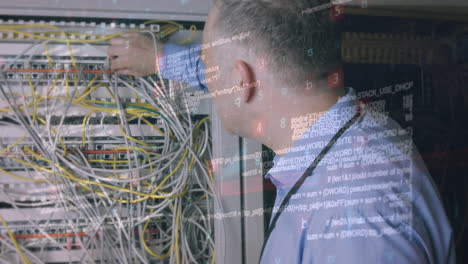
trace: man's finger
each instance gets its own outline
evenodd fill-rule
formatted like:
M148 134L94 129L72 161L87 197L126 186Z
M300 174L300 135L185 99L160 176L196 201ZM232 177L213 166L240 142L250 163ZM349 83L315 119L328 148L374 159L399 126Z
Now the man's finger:
M126 75L131 75L129 70L127 69L120 69L122 70L117 70L116 72L117 74Z
M112 38L110 41L111 45L125 45L126 39L127 38L121 37L114 37L116 38Z
M111 58L117 57L125 54L128 50L121 46L113 45L109 47L107 51L108 56Z
M111 62L111 70L116 71L129 68L129 60L127 55L122 55L124 56L120 56L115 59L114 58Z
M127 39L136 38L140 37L142 35L141 33L133 32L126 32L121 35L122 37Z
M145 76L140 73L131 69L122 69L115 72L118 74L127 75L141 77Z

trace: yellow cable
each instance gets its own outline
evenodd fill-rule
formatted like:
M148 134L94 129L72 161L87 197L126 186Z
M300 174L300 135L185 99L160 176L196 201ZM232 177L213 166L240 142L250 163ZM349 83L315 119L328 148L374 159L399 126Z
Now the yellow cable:
M113 163L113 170L116 171L117 169L116 164L118 163ZM118 179L120 178L118 174L119 173L114 172L114 177L118 178ZM113 158L114 159L112 160L117 161L117 157L114 153Z
M110 89L109 86L105 85L105 87L111 97L114 101L115 102L117 100L113 93Z
M59 30L60 28L56 26L41 24L29 24L25 25L0 25L0 29L5 28L48 28L55 29Z
M179 233L180 215L180 206L177 206L176 204L176 220L175 237L175 244L176 262L178 264L180 264L179 245Z
M176 166L176 168L164 178L156 188L148 195L147 195L144 197L131 201L131 203L135 203L140 202L146 200L158 192L170 178L173 175L177 172L183 163L184 160L188 153L188 149L186 149L184 153L182 158L181 158ZM164 196L162 197L167 198L169 197L164 197Z
M126 33L131 32L141 32L146 30L137 29L115 34L109 35L95 35L79 33L59 31L57 32L40 32L38 34L16 30L16 29L29 28L49 28L53 29L60 30L60 28L55 26L47 25L0 25L0 31L13 33L19 35L21 34L30 38L52 41L57 42L66 42L67 46L72 43L89 43L102 42L107 41L113 38L121 36ZM163 37L184 28L182 25L170 20L151 20L144 22L144 24L161 23L161 22L171 24L169 25L165 25L160 28L159 34ZM84 36L89 38L93 36L101 36L100 38L92 39L73 39L67 38L70 36ZM59 34L64 36L66 38L62 38L48 37L44 35L51 35L53 34ZM193 38L194 34L193 32L192 34L188 39L183 41L184 43L188 41ZM76 63L72 55L71 57L73 66L76 67ZM189 28L193 31L194 27L196 29L195 25L193 25Z
M90 116L93 113L97 111L92 111L87 114L83 120L82 127L82 142L83 148L85 145L86 137L86 133L85 128L87 120ZM119 126L120 129L127 138L135 142L143 145L148 146L148 145L141 141L135 139L127 135L123 130L121 126ZM164 135L164 133L145 119L141 119L147 124L151 126L154 129ZM61 137L59 137L59 140L66 154L67 149L65 143ZM206 118L202 119L194 129L198 129L203 123L209 119L207 116ZM39 121L45 125L46 125L46 121L41 118L36 117ZM11 148L18 144L21 140L20 139L17 143L9 147ZM52 128L52 133L53 131L54 135L58 136L56 132ZM115 111L111 111L111 113L114 113L118 110L113 110ZM193 161L190 163L193 164ZM109 109L105 109L103 110L107 110ZM4 152L5 150L1 151Z
M187 43L188 42L192 40L195 35L197 31L197 27L195 25L191 25L190 28L190 29L192 32L190 36L184 40L178 43L182 45Z
M50 89L48 90L47 95L48 96L49 96L51 92L55 89L56 85L56 83L58 80L58 78L55 78L52 83L52 85Z
M149 224L151 220L151 218L145 222L145 223L143 227L141 235L142 239L142 243L145 250L150 255L159 259L164 259L168 257L171 253L173 250L172 244L170 247L168 251L162 255L160 255L152 251L148 246L144 238L144 234L145 234ZM154 211L154 210L153 208L150 213L151 215Z
M92 87L91 87L94 83L97 80L98 76L95 76L88 84L85 88L82 94L77 98L74 101L75 104L81 101L87 96L98 88L102 86L107 86L107 85L103 83L99 83Z
M66 43L68 50L70 54L70 58L73 66L75 70L79 70L78 69L75 58L74 57L72 49L70 42L70 41L67 37L66 39ZM76 83L75 84L76 86Z
M59 169L65 173L56 173L56 175L75 181L79 183L85 187L89 189L86 184L104 187L107 188L142 196L142 198L130 201L120 200L121 202L130 203L135 203L143 201L150 198L162 199L165 198L178 197L183 194L177 194L170 197L162 196L156 194L159 190L171 176L175 174L183 163L188 152L188 148L184 153L182 158L179 161L175 169L165 177L161 183L149 194L139 192L128 189L122 188L108 184L100 183L82 179L77 178L61 166L57 164L53 164L52 161L40 156L33 152L29 153L38 159L52 164ZM44 168L34 164L13 157L9 157L9 159L17 162L26 166L34 168L38 170L43 171L50 173L54 173L53 170Z
M129 161L119 160L114 160L116 161L112 160L88 160L88 162L98 163L113 164L125 164Z
M0 31L3 31L3 32L11 32L16 34L22 34L31 38L40 39L40 40L54 41L54 42L67 42L67 39L62 39L62 38L51 38L51 37L42 36L37 34L20 31L14 29L0 29ZM125 32L124 33L113 34L113 35L106 35L106 36L92 40L68 39L68 40L70 43L96 43L96 42L103 42L111 39L123 35ZM127 32L140 32L141 30L132 30ZM60 33L60 32L57 32L57 33Z
M165 136L165 133L158 128L152 124L147 120L144 118L142 118L143 123L144 122L153 129L158 132L162 135Z
M145 146L149 146L149 145L145 143L130 136L126 133L121 125L119 125L119 129L120 131L123 135L123 136L132 141L141 145Z
M181 166L189 150L186 150L182 158L179 162L175 169L166 177L156 189L149 195L144 194L130 190L117 187L110 185L106 186L109 188L118 190L125 191L136 194L141 196L145 196L144 199L147 199L151 197L158 198L159 196L154 195L164 184ZM62 176L68 176L72 180L78 181L81 185L87 183L93 185L97 185L107 187L103 184L91 182L84 180L79 179L70 175L67 171L62 169L62 170L68 174ZM74 59L71 48L70 43L73 42L87 42L81 40L77 41L66 39L68 49L69 49L72 60L72 64L77 68ZM28 78L33 90L33 104L36 110L37 108L37 98L30 78ZM138 114L143 110L129 109L128 113ZM68 77L66 82L67 93L67 97L70 97L69 92ZM109 109L99 108L95 108L101 110L106 110L113 113L118 112L118 110L113 110L109 111ZM47 40L54 41L65 41L62 39L56 39L50 38ZM55 86L55 79L53 85L48 94L52 91ZM101 41L98 39L90 41L89 42L94 42ZM77 76L75 76L75 85L77 85ZM34 111L34 118L36 118L37 111ZM145 118L144 120L145 123L150 124ZM159 129L154 129L159 132L164 135ZM35 36L32 34L26 33L26 35ZM23 34L26 32L15 32ZM122 34L116 34L112 36L117 36ZM173 195L173 197L178 197L178 195ZM192 159L191 166L193 163L193 157ZM84 120L84 124L86 124L86 120ZM124 130L120 126L121 131ZM47 159L42 160L47 161L50 163ZM16 159L15 157L14 160L21 161ZM42 119L41 122L45 123ZM168 32L172 29L170 29L166 32ZM144 142L140 142L145 145ZM33 163L28 165L34 165ZM37 165L35 169L38 169ZM168 198L162 196L162 198ZM26 165L22 160L23 164ZM192 31L194 29L191 27ZM109 93L113 96L111 92ZM124 133L126 136L129 136ZM50 66L50 59L49 64ZM154 126L151 127L155 128ZM85 133L84 138L85 140ZM48 170L51 172L53 171ZM12 30L6 30L11 31Z
M133 95L136 99L137 102L141 104L142 104L142 103L141 99L135 91L134 90ZM132 81L131 85L134 87L134 83Z
M83 119L82 126L82 147L84 148L86 145L86 127L87 119L94 113L96 112L94 111L90 111L92 112L87 113Z
M67 41L67 39L57 38L52 38L39 35L27 32L20 31L12 29L35 28L48 28L53 29L60 30L60 28L56 26L48 25L40 24L42 25L33 24L28 25L0 25L0 31L11 32L18 34L24 34L25 36L52 41L65 42ZM108 40L112 38L120 36L125 33L130 32L140 32L145 30L138 29L134 29L136 30L131 30L126 32L110 35L104 35L104 37L93 40L81 40L75 39L77 40L68 39L72 43L77 42L86 43L90 43L104 41ZM38 32L41 34L58 34L65 35L66 38L71 35L78 36L84 36L88 37L97 36L99 35L95 35L82 33L69 32L60 31L56 32ZM144 24L150 24L158 22L162 22L174 25L179 28L183 28L183 26L173 21L167 20L152 20L144 22Z
M12 144L8 146L2 150L1 149L0 154L2 154L9 151L24 140L27 136L27 134L25 134L25 135L21 137Z
M127 105L137 106L141 106L155 111L158 111L158 108L150 104L138 103L128 103Z
M45 35L57 34L69 36L74 36L79 37L84 36L90 38L93 36L101 36L96 34L79 33L73 32L55 31L46 31L42 32L43 31L39 32L35 32L33 33ZM1 27L0 29L1 31Z
M105 104L109 104L109 102L103 101L89 100L85 100L80 98L80 102L74 101L77 106L83 106L87 108L99 111L113 114L114 113L119 113L118 109L107 108L103 107L98 107L80 104L77 103L84 103ZM46 98L49 99L54 99L66 101L69 101L69 98L65 97L47 96L40 96L36 98L38 103L42 101ZM151 110L158 111L158 109L150 104L132 103L127 103L126 105L143 107ZM144 112L147 116L159 116L159 114L153 113L149 114L145 113L146 109L126 109L127 113L129 110L132 113ZM13 93L9 95L17 96L32 97L32 94L25 94ZM11 110L7 109L1 109L7 111ZM34 105L31 103L26 106ZM107 85L105 84L98 84L101 85ZM110 96L114 96L113 94ZM50 93L51 91L47 92ZM91 88L92 89L95 87Z
M85 180L77 178L71 174L63 168L57 164L55 164L55 167L59 168L60 170L64 171L65 174L55 172L56 175L66 178L70 180L78 182L80 184L89 190L91 189L85 184L99 186L107 188L121 191L133 194L140 196L144 196L148 194L135 191L114 186L109 184L94 182L89 180ZM53 170L44 168L34 164L12 157L10 159L26 166L34 168L38 170L50 173L54 173L54 172ZM157 198L161 199L166 197L163 197L155 195L151 195L150 199L151 198ZM47 160L43 158L42 158L42 159Z
M49 45L47 42L45 45L45 51L48 63L49 68L53 69L51 68L53 68L53 63L49 53Z
M38 105L36 104L44 100L44 98L40 96L35 98L37 99L36 100L26 105L26 107L30 107L31 106ZM13 110L9 108L4 108L6 109L0 109L0 112L9 112ZM23 111L21 112L25 112L24 108L26 108L23 106L22 106L17 110ZM17 95L22 97L24 96L19 94ZM25 95L24 95L25 98L27 96Z
M209 120L209 117L205 117L196 125L194 130L197 131L199 131L198 130L202 124ZM214 183L213 177L211 172L210 168L207 169L208 173L208 174L212 183ZM189 169L190 170L193 165L195 160L193 156L190 164ZM206 198L206 193L205 193L198 198L200 200ZM194 148L194 152L196 153L198 145L199 144L195 144ZM205 159L205 163L208 168L208 166L207 159L206 161Z
M30 154L37 159L43 161L50 163L51 162L47 159L33 152L29 147L25 146L24 148L24 152L27 154Z
M1 216L0 215L0 220L4 226L8 235L14 246L17 252L20 257L21 261L26 264L30 264L31 263L28 258L24 255L14 235L9 228L7 223L5 219Z
M57 164L54 165L66 174L59 173L55 173L60 176L77 182L88 190L92 190L85 184L92 185L101 186L107 188L121 191L134 194L142 197L143 198L128 201L124 200L118 200L118 202L123 203L137 203L145 200L149 198L174 198L179 197L185 194L185 192L173 195L169 197L165 196L157 195L156 194L164 185L167 180L179 170L188 153L188 149L186 149L182 157L179 161L174 170L166 176L160 184L149 194L139 192L128 189L118 187L108 184L99 183L81 179L75 177L66 170ZM26 166L34 168L38 170L43 171L50 173L54 173L52 170L41 167L34 164L23 161L16 158L9 158L15 161ZM48 163L52 163L51 161L45 158L40 156L33 152L28 149L30 148L25 147L28 153L29 153L38 159L44 161ZM205 118L195 127L198 127L205 121L209 119ZM101 197L108 198L101 193L95 193Z
M65 92L66 98L70 98L69 87L68 74L65 79Z
M101 112L111 114L119 114L119 110L118 109L114 109L101 107L96 107L84 104L78 104L75 106L78 106L92 110L96 112ZM87 102L93 102L88 100L87 100L83 102L89 103ZM104 103L103 101L102 103Z
M164 37L178 31L180 29L174 28L169 30L168 30L164 32L163 33L161 37Z

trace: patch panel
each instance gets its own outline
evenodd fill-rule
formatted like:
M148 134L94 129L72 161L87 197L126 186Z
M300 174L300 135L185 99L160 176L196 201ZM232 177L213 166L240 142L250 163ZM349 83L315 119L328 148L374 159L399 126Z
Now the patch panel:
M20 263L22 255L32 262L55 263L167 263L173 258L194 254L200 263L210 262L214 256L213 230L213 221L207 221L207 215L213 213L213 179L207 166L211 150L207 115L194 115L183 109L183 98L188 97L183 84L177 93L163 94L156 98L154 88L174 90L173 83L157 80L156 76L141 78L118 76L111 71L106 52L110 39L128 31L135 31L162 35L177 30L170 23L160 24L104 23L70 21L0 20L0 58L2 62L0 76L1 103L0 112L0 212L20 246L20 251L16 250L6 231L6 225L0 226L0 257L12 263ZM208 245L196 253L197 246L185 244L186 237L196 237ZM193 223L184 221L195 212L202 215ZM153 256L165 254L162 259Z

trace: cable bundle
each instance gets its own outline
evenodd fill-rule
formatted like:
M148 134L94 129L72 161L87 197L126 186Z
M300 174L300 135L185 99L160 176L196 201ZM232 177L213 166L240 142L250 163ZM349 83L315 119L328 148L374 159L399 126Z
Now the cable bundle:
M213 199L219 202L214 196L213 179L209 166L211 156L208 118L194 118L191 114L184 93L176 94L184 88L181 84L160 79L123 77L109 72L103 64L98 71L85 71L84 67L73 54L70 43L75 42L93 48L90 43L107 40L120 34L90 38L88 34L80 40L69 38L83 33L64 32L54 27L54 33L61 32L64 39L48 38L45 34L18 32L19 26L0 26L0 30L29 36L35 42L20 54L4 63L0 78L0 94L8 107L0 109L4 116L0 125L23 133L0 149L0 156L5 168L0 168L0 173L31 184L40 184L48 195L39 200L18 201L15 197L25 195L19 190L0 187L7 203L21 212L22 208L58 209L65 217L60 221L52 220L35 220L33 215L25 215L25 220L35 233L24 236L13 234L4 218L0 218L8 236L0 236L0 262L6 262L12 251L16 251L19 261L26 263L45 263L41 258L45 250L80 250L79 263L160 263L206 263L214 260L213 223L209 216L213 214ZM34 75L27 71L18 71L21 80L8 78L8 65L30 66L42 51L46 54L47 66L55 71L39 72ZM54 54L49 54L48 45L53 41L66 43L71 66L59 71ZM132 92L135 100L125 100L121 93L126 90ZM107 99L97 99L91 96L99 91L107 94ZM174 26L163 27L163 34L174 32ZM69 128L80 126L79 137ZM156 35L151 33L157 51ZM112 133L102 137L108 127Z

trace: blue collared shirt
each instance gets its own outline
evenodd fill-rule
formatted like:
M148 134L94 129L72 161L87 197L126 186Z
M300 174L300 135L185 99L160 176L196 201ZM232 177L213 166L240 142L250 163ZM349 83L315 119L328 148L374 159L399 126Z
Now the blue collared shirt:
M376 102L360 107L353 89L348 87L347 94L332 107L320 115L308 115L296 118L291 125L297 129L295 144L280 157L276 155L273 167L267 175L277 188L276 209L292 186L341 127L361 108L361 116L356 123L347 130L325 156L293 197L279 219L267 242L261 263L267 264L314 263L324 264L343 263L451 263L455 263L453 233L436 188L418 152L411 141L411 130L402 128L384 113L380 104ZM161 61L163 77L186 82L193 87L206 90L203 64L199 57L200 44L186 47L171 44L164 47L164 54L178 54L166 57Z
M275 156L274 165L267 175L277 188L274 214L288 191L302 175L319 153L345 123L355 115L357 110L361 107L361 116L356 123L349 128L329 151L293 197L280 217L267 243L261 263L397 263L401 264L428 263L455 263L453 233L436 188L421 158L411 140L411 130L402 128L382 111L382 104L378 102L362 105L358 103L354 90L348 87L346 95L319 117L311 115L296 119L294 124L299 131L300 137L282 157Z
M164 44L163 55L159 62L161 74L163 78L183 82L188 84L192 87L205 91L207 91L205 76L205 66L200 57L201 45L199 44L184 46L171 43Z

